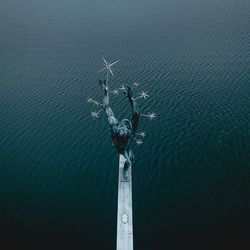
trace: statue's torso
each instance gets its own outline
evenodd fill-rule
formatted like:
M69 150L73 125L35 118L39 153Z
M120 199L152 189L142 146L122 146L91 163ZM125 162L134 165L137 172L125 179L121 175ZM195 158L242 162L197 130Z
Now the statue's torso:
M129 149L131 143L130 142L132 135L132 131L125 126L122 126L118 124L118 125L113 126L111 129L111 136L114 143L114 145L120 154Z

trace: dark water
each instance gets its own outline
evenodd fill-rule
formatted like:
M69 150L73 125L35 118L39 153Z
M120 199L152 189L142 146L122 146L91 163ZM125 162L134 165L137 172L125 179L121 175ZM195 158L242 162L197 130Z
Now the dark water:
M135 146L136 162L133 171L134 249L247 249L249 229L249 160L250 30L250 2L246 0L176 0L162 1L128 0L86 1L74 0L6 1L0 0L0 231L0 249L115 249L116 232L117 180L118 155L112 147L107 124L104 116L94 122L89 115L96 108L86 103L86 98L92 96L101 102L102 92L96 81L103 75L97 75L97 71L102 68L101 59L102 54L111 61L122 59L114 69L116 75L111 84L115 88L123 83L140 82L140 89L148 90L151 96L148 100L140 102L142 112L155 111L159 117L151 123L143 117L140 122L140 131L148 132L143 146ZM125 118L129 108L127 101L123 96L113 96L112 106L119 119Z

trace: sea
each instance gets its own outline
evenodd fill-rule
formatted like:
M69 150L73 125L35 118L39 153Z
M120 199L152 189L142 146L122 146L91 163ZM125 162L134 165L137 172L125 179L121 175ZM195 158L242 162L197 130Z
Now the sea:
M135 250L210 250L249 249L250 198L250 146L250 0L104 0L0 0L0 249L65 250L116 250L116 240L118 173L119 154L112 145L109 125L101 106L86 102L90 97L101 104L104 92L97 82L106 78L105 71L98 73L104 66L102 56L109 62L120 61L112 67L114 77L110 75L109 86L112 91L127 85L131 86L135 98L140 96L141 91L147 91L148 97L136 99L141 114L156 113L156 118L151 120L146 116L140 116L138 132L146 132L146 138L136 135L136 139L144 141L141 145L134 142L132 146L136 161L132 167L133 181L133 233ZM131 109L127 99L119 89L118 94L110 93L110 105L117 120L131 119ZM99 118L93 119L91 112L99 113Z

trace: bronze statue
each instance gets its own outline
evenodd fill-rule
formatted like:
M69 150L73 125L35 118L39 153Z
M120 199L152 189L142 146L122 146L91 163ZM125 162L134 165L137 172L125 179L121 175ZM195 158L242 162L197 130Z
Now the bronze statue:
M121 60L118 60L112 63L107 62L105 58L102 56L104 67L98 72L102 72L106 70L106 80L99 80L99 84L104 90L104 95L103 102L101 103L89 97L86 102L96 105L97 107L102 106L102 108L97 111L90 112L93 119L97 119L102 111L106 113L110 127L110 131L111 137L113 141L113 145L117 149L118 153L124 156L126 160L124 164L123 173L124 179L129 179L129 175L128 171L129 167L131 167L135 157L131 148L133 140L139 145L140 145L144 142L140 139L136 139L135 135L142 137L146 136L145 132L136 133L138 125L139 117L147 117L150 121L156 118L156 114L152 112L147 114L139 113L136 101L138 99L145 99L149 96L147 91L143 91L135 98L133 97L131 88L128 85L125 89L124 85L120 88L110 91L108 85L109 74L114 77L114 74L111 67L119 62ZM112 93L118 95L120 90L122 90L125 96L127 96L132 110L132 119L124 119L119 122L115 117L113 112L109 104L109 93ZM140 83L134 82L132 86L138 87Z
M117 150L119 154L122 154L126 159L123 170L123 177L128 180L129 176L128 171L129 167L131 167L135 157L131 148L131 145L135 135L138 126L139 116L140 116L137 105L133 97L131 88L128 85L124 90L124 95L128 97L131 106L132 112L132 117L130 120L126 119L121 120L120 122L115 118L114 114L109 105L109 89L105 79L104 81L99 80L99 83L102 87L104 89L103 108L107 116L111 131L111 137L113 141L113 144Z

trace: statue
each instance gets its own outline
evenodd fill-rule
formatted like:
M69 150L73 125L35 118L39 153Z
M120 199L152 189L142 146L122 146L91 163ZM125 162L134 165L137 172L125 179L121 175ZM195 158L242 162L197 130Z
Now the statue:
M126 160L124 164L123 173L123 179L129 179L129 175L128 170L132 165L135 158L131 146L134 139L139 146L144 142L140 139L138 139L134 136L137 135L142 137L146 136L145 132L136 133L138 125L139 117L147 117L150 121L156 118L156 113L150 112L147 114L139 113L137 106L136 99L145 99L149 96L147 91L143 91L135 98L133 97L131 88L128 85L125 89L124 85L120 88L110 91L108 85L108 79L110 73L114 78L114 74L111 67L116 64L121 60L118 60L112 63L108 63L104 57L102 57L105 67L98 72L106 71L106 80L99 80L99 84L104 90L104 95L103 102L101 103L89 97L86 102L96 105L97 107L102 106L101 110L90 112L93 119L99 118L100 112L104 111L107 116L110 127L111 137L113 141L113 145L117 149L118 153L124 156ZM132 119L124 119L119 122L115 117L114 114L109 105L109 92L118 95L120 90L122 90L124 94L129 100L132 111ZM133 85L134 87L138 87L140 83L134 82Z
M132 116L131 120L125 119L121 120L120 122L115 118L114 114L109 105L109 91L108 86L105 79L104 81L99 80L99 83L104 90L103 107L103 109L107 116L111 131L111 137L113 141L113 144L117 150L119 154L122 154L126 159L123 170L123 175L124 179L129 179L128 169L131 167L135 157L131 148L131 145L136 133L137 128L140 115L138 109L137 105L133 97L131 88L128 85L124 90L124 95L128 97L132 111Z

